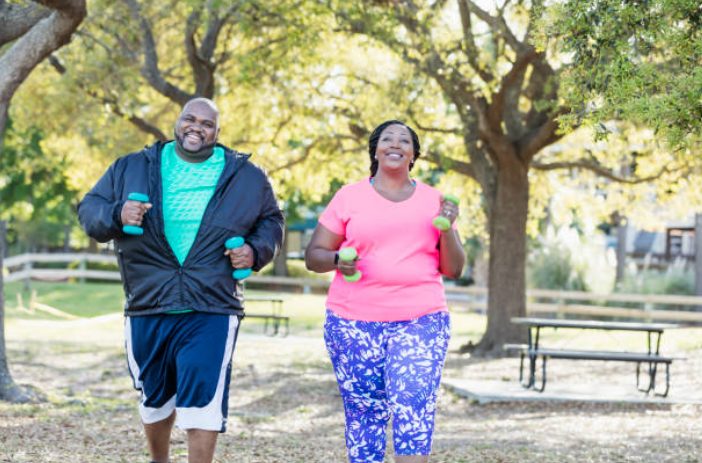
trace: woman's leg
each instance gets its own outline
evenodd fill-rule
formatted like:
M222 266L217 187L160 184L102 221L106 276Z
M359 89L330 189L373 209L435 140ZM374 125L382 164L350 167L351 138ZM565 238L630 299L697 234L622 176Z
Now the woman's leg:
M386 442L386 430L390 416L385 391L384 376L385 351L382 324L375 322L359 322L342 319L328 311L325 326L325 340L332 362L344 404L346 423L346 443L350 463L381 463L384 458Z
M398 322L395 328L388 335L386 374L386 388L393 418L393 428L394 448L398 463L426 462L431 450L436 402L440 380L450 337L450 321L448 313L442 312L424 316L408 322Z

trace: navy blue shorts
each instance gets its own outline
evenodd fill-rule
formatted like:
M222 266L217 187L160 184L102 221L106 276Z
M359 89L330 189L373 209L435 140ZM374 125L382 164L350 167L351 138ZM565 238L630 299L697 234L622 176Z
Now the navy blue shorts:
M128 366L136 389L141 391L142 396L139 406L139 412L143 423L150 424L166 419L175 411L176 415L175 425L182 429L197 429L224 432L226 428L231 363L240 321L238 316L189 312L191 313L127 317L125 323L125 337Z

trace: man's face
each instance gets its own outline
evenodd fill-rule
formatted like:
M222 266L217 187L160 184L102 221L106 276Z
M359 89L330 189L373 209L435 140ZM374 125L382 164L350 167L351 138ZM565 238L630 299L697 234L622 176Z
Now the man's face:
M197 101L186 105L183 110L179 118L175 128L175 135L176 141L181 149L190 157L207 157L211 154L216 142L219 131L218 119L218 115L214 108L205 102Z

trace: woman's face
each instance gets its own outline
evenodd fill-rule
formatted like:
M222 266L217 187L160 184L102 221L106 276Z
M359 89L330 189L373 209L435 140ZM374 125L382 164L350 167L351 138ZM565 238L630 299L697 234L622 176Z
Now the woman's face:
M394 170L403 169L409 172L409 166L413 159L414 155L414 148L411 135L408 129L404 126L398 124L394 124L387 127L381 132L376 149L376 157L381 169Z

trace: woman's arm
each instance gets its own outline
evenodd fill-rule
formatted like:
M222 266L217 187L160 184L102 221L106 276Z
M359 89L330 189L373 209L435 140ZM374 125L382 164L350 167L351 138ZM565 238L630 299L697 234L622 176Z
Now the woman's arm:
M320 224L318 224L308 245L305 252L305 261L307 269L311 270L318 273L322 273L338 269L342 274L350 276L356 272L356 262L358 258L353 261L344 261L340 260L335 264L337 250L338 250L345 237L332 232Z
M465 251L462 245L458 232L451 227L447 230L441 232L439 244L440 260L439 270L442 275L455 279L460 277L466 262L466 258Z

